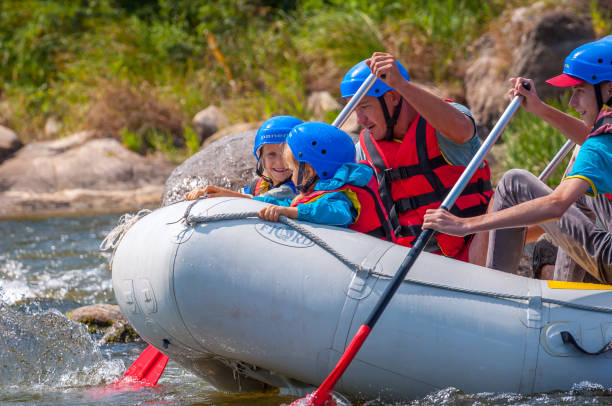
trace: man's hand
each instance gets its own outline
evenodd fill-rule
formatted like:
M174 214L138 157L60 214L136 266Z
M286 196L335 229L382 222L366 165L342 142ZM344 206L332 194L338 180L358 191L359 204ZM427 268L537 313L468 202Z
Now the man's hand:
M425 214L422 229L432 229L444 233L457 236L464 236L472 233L469 230L466 223L468 219L460 218L453 215L444 209L428 209Z
M392 55L387 53L375 52L370 59L367 60L366 63L375 75L389 86L396 89L402 82L406 80L401 74L397 66L395 57Z
M280 215L281 216L285 216L293 219L297 219L298 215L298 211L297 207L286 207L274 205L267 205L259 211L259 217L265 220L270 221L277 222Z

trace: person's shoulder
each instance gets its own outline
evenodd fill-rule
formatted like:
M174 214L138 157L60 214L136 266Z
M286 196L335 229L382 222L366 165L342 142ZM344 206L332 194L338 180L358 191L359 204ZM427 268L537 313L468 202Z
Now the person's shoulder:
M464 105L457 102L451 101L447 101L449 104L459 111L466 115L470 117L472 117L472 114L468 107Z

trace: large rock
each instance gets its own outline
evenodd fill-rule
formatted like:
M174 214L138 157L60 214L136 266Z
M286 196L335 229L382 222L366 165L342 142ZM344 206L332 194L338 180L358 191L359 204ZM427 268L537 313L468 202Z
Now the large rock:
M326 121L327 116L328 112L332 111L337 110L339 111L342 107L331 95L328 91L316 91L308 96L307 103L307 109L311 111L315 120L318 121Z
M207 138L214 134L220 129L229 126L229 120L222 110L215 106L211 105L196 114L193 119L193 125L195 130L199 137L200 144Z
M255 159L252 154L253 141L256 130L251 130L226 136L212 143L205 148L188 159L175 169L166 182L162 206L183 200L186 192L209 185L216 185L234 190L244 186L252 181L256 176L254 172L255 164Z
M558 95L565 90L555 88L545 83L545 80L562 72L564 58L577 46L594 40L595 36L591 22L572 11L557 9L550 10L544 3L536 3L528 7L518 8L510 14L502 16L496 25L501 27L498 32L494 30L478 40L473 46L474 56L467 68L464 79L466 100L479 126L479 134L484 137L491 129L509 102L507 92L510 86L508 81L510 77L522 76L534 79L538 93L544 100Z
M0 163L3 161L16 151L23 145L15 132L8 128L0 125Z
M262 122L251 122L247 123L239 123L222 129L216 132L205 140L202 144L201 150L205 148L209 145L222 138L232 134L241 133L251 131L255 131L261 126ZM253 147L251 144L251 150Z
M514 77L519 76L533 78L540 97L549 98L557 95L564 90L545 84L546 80L561 73L565 57L575 48L587 42L594 41L595 37L591 21L577 16L572 11L554 11L543 15L533 29L527 32L520 46L516 51L513 65L510 71L510 76Z
M173 167L165 158L146 158L128 150L113 138L96 138L96 133L88 131L55 141L30 143L0 166L0 217L7 217L32 214L38 212L122 211L158 205L163 189L163 183Z

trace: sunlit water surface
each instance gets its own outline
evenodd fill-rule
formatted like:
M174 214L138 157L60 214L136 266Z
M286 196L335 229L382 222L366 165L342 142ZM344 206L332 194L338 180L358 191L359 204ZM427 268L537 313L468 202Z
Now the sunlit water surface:
M295 400L274 392L263 394L228 394L216 391L204 381L170 361L157 388L118 394L100 398L91 393L92 388L101 387L118 379L146 346L142 341L128 344L98 344L99 337L90 335L85 327L66 318L65 314L76 307L97 303L115 303L108 266L109 254L100 252L97 247L117 221L119 216L96 216L88 217L0 222L0 404L44 405L96 404L121 405L154 404L249 405L277 405ZM612 389L584 382L576 384L570 391L528 396L504 393L467 394L453 388L447 388L415 401L393 404L400 405L595 405L612 404ZM386 405L376 399L352 402L357 405Z

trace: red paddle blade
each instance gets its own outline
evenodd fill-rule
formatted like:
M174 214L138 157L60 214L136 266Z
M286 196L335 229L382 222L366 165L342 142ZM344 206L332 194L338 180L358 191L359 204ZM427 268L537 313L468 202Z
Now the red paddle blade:
M136 383L142 386L152 386L156 385L166 366L169 358L164 354L151 345L149 345L127 370L124 375L115 385L125 382L126 383Z
M348 367L367 338L371 330L369 326L362 324L353 338L338 362L330 374L316 391L304 398L299 399L293 402L290 406L331 406L336 404L331 395L335 385Z
M291 403L290 406L337 406L337 404L332 397L330 393L326 393L320 394L318 390L302 398L298 399Z
M155 387L165 368L168 361L168 357L159 351L154 346L149 345L127 370L121 379L104 387L91 389L84 393L89 397L95 399L100 399L120 393L131 391L137 391L145 387Z

